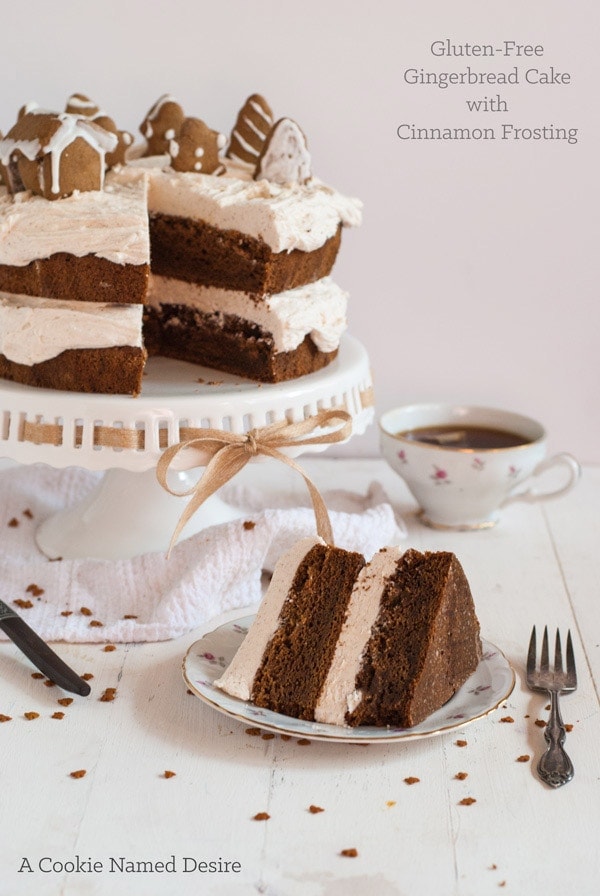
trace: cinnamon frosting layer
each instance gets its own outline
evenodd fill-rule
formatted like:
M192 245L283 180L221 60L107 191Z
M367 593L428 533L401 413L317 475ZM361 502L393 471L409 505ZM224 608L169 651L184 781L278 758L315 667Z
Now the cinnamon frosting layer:
M108 172L103 190L76 193L71 196L52 202L26 191L11 196L4 187L0 187L0 265L24 266L35 260L49 257L57 253L67 253L79 257L94 255L120 265L136 265L149 264L150 257L147 212L147 182L143 175L123 177L120 173Z
M13 362L29 366L56 357L64 351L71 349L107 348L119 346L142 347L142 305L109 304L90 302L75 302L9 294L0 291L0 354Z
M275 294L258 296L242 292L202 286L175 279L152 275L148 303L157 308L164 304L184 305L195 308L205 313L233 315L256 324L272 335L275 350L279 352L291 351L298 347L308 334L320 351L331 352L338 348L342 333L346 330L347 295L328 277L307 285Z
M253 167L238 161L225 158L226 172L220 176L189 172L175 172L168 164L168 157L150 157L130 163L132 172L145 171L149 178L149 212L201 220L220 229L238 231L264 241L275 253L294 250L311 251L320 247L337 232L339 225L359 226L362 215L362 203L357 199L347 197L313 177L305 184L292 183L280 184L263 179L253 180Z

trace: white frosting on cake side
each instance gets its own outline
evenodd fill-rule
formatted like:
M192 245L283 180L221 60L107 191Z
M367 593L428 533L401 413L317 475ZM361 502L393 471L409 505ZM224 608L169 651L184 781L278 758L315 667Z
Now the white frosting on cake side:
M88 302L75 302L18 295L0 292L0 353L13 362L29 366L57 356L67 349L108 348L122 346L142 347L142 305L111 304Z
M108 172L104 190L75 193L71 196L54 201L50 201L26 191L11 196L5 188L0 187L0 265L24 266L35 260L47 258L56 253L67 253L79 257L94 255L120 265L138 265L149 264L150 255L147 216L147 185L145 176L140 172L137 177L123 177L118 173Z
M389 547L378 552L360 572L353 589L332 662L315 708L315 721L344 726L346 713L355 709L362 699L362 695L355 687L355 680L361 666L363 653L378 615L382 596L387 580L394 570L402 551L396 547Z
M340 338L346 327L347 294L336 285L329 276L313 283L276 294L257 296L242 292L202 286L175 279L152 275L148 303L158 308L162 304L179 304L195 308L205 313L231 314L258 325L265 331L272 334L275 350L279 353L294 350L308 334L319 350L325 352L334 351L339 346Z
M312 251L320 247L337 232L339 225L359 226L362 215L362 203L357 199L346 197L313 177L307 184L291 183L279 184L262 179L253 180L253 167L231 159L223 159L227 171L221 176L189 172L176 172L165 164L165 156L133 162L131 171L142 170L149 175L149 212L199 220L222 230L235 230L263 241L275 252L288 252L293 250Z
M263 655L273 635L277 629L280 613L292 584L300 563L313 546L324 542L316 537L307 537L296 542L277 562L269 587L260 605L253 623L237 651L232 661L221 677L212 683L240 700L250 700L255 675L262 661Z

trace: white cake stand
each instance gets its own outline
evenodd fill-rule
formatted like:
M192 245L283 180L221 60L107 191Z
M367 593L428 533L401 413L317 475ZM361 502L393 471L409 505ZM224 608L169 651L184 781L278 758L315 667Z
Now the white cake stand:
M76 466L105 473L98 484L81 504L64 510L45 520L36 531L37 545L48 557L118 559L156 550L166 550L175 527L188 499L171 495L156 480L156 463L166 447L181 442L181 428L211 428L241 433L282 420L296 422L316 415L320 410L343 407L352 415L352 434L362 433L373 418L371 375L367 353L358 341L347 335L343 338L337 359L322 371L280 384L257 384L188 363L153 357L148 363L140 397L76 393L33 388L0 380L0 455L24 464L45 463L57 468ZM186 525L185 536L214 524L238 517L239 513L214 494ZM182 492L193 485L203 470L180 469L169 482L174 489ZM309 446L285 451L293 456L307 450L322 450L324 446ZM122 442L122 433L131 447L112 447Z

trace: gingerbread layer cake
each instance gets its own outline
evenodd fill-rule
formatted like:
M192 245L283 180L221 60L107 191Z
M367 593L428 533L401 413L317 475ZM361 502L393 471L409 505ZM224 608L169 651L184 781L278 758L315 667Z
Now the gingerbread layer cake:
M383 549L366 565L360 555L330 547L315 539L304 539L282 558L250 630L225 673L214 683L234 696L285 715L332 724L413 727L443 705L477 668L481 655L479 629L469 585L454 554Z
M342 227L360 224L361 203L343 196L312 176L305 136L292 119L274 120L267 103L257 95L250 96L240 111L229 140L197 119L186 117L178 103L166 95L152 107L141 126L145 146L128 150L131 139L87 98L73 94L64 113L48 113L31 106L22 110L16 125L0 143L0 172L6 186L0 188L0 289L4 294L0 313L11 325L2 341L3 349L18 344L18 310L26 327L39 315L41 328L51 309L42 303L21 302L21 296L60 301L53 310L54 326L72 335L55 341L59 353L46 358L47 349L29 355L24 346L0 357L0 375L33 385L104 392L139 392L146 353L161 354L260 381L278 382L318 370L334 360L346 322L347 295L329 277L340 246ZM144 303L143 336L130 334L140 309L117 313L110 305L136 306ZM93 303L107 307L96 312L86 340L82 341L84 315L92 312L72 303ZM78 382L76 371L88 366Z

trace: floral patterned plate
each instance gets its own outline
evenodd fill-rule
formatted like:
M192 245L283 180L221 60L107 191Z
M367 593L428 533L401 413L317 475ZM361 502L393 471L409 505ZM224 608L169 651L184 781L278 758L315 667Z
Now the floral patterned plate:
M249 615L227 622L207 633L190 647L183 663L184 678L191 691L216 710L232 718L273 732L311 739L350 743L385 743L434 736L463 726L492 712L511 694L515 683L514 671L501 651L489 642L482 640L483 657L476 671L444 706L418 725L410 729L365 727L351 728L300 720L257 707L250 703L232 697L212 684L228 665L244 637L255 616Z

